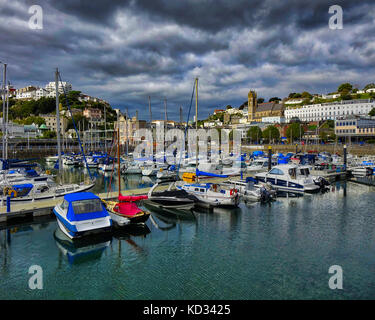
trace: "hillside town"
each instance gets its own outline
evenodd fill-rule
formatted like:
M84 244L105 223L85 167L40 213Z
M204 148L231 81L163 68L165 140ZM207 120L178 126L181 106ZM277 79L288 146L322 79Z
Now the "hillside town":
M360 91L347 82L338 87L337 91L329 94L291 93L285 98L272 97L267 103L255 90L250 90L246 101L238 107L227 106L220 108L213 108L207 119L197 121L198 128L240 130L243 141L257 144L268 143L293 143L297 141L303 143L362 142L375 143L375 112L375 84L368 84ZM161 124L166 128L184 128L186 124L181 106L179 121L169 120L165 109L165 119L154 119L144 111L140 119L138 109L132 117L127 110L112 108L107 101L74 90L69 82L60 82L58 90L60 94L60 124L61 136L66 139L73 139L77 138L72 122L73 115L78 130L88 139L100 140L105 136L110 139L108 133L119 126L121 144L128 142L130 146L134 146L141 140L134 137L136 130L144 128L154 128ZM16 89L11 86L8 87L9 97L8 138L56 138L57 128L55 106L55 82L50 82L43 88L32 86ZM64 94L66 94L70 102L71 112L67 107ZM195 119L190 119L188 126L195 126ZM28 109L30 104L37 104L32 107Z

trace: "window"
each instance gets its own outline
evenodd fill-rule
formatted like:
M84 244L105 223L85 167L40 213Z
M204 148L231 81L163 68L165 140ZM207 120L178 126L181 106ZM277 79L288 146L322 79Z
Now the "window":
M72 204L73 210L75 214L90 213L95 212L99 212L103 210L102 205L102 203L100 199L91 199L87 200L83 200L77 201L72 202Z
M269 173L271 174L280 175L284 175L284 172L281 170L277 168L273 168Z

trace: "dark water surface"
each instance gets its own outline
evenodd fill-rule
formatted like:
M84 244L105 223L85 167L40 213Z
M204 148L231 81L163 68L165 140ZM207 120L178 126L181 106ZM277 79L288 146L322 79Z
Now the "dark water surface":
M212 212L195 212L193 216L180 219L153 213L145 228L129 230L105 239L96 238L81 244L79 248L57 239L54 235L58 228L55 220L41 224L17 226L6 230L0 230L0 299L366 299L375 298L375 189L350 183L336 183L333 190L327 193L296 198L279 198L269 206L256 203L249 205L241 204L240 208L231 210L217 209ZM28 272L30 265L40 265L43 271L43 290L30 290L28 284L30 276ZM340 265L343 270L343 290L331 290L327 284L332 275L327 272L331 265Z

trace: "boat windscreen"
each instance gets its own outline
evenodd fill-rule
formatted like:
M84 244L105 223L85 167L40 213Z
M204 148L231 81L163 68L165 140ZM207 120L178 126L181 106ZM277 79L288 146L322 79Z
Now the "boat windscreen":
M103 211L103 209L102 204L100 199L88 199L86 200L81 200L72 202L72 205L74 213L77 214L90 213Z

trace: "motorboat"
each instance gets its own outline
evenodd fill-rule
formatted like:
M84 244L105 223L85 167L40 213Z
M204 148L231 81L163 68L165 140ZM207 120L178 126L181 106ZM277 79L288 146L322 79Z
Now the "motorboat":
M169 166L168 169L166 169L160 168L156 175L157 179L162 179L160 180L166 179L170 179L176 177L176 172L175 165L171 165L173 166Z
M122 169L122 173L127 174L142 174L142 163L134 161L129 163Z
M50 180L29 182L26 180L21 183L10 183L7 185L3 186L2 193L3 198L4 197L9 194L11 202L32 201L43 200L60 197L70 194L86 191L90 189L94 186L93 182L87 184L83 183L79 184L57 184L53 181Z
M198 200L195 196L182 189L177 189L175 181L164 181L157 183L149 190L147 199L143 201L143 204L149 208L164 211L171 213L176 213L176 211L190 211L195 205ZM157 188L162 188L167 185L169 187L160 191L156 191Z
M269 159L267 158L257 158L250 162L248 166L247 167L247 172L253 173L260 172L268 171L268 167ZM271 166L273 166L277 165L277 162L273 160L271 160Z
M143 195L139 196L122 196L121 193L118 197L118 201L105 201L105 205L114 223L114 227L122 227L131 224L144 224L149 217L150 213L139 208L135 202L146 199L148 197Z
M103 203L99 197L90 192L78 192L63 196L64 200L59 204L54 207L53 211L56 216L59 228L65 234L71 239L81 237L90 234L111 230L112 220Z
M211 207L223 206L224 207L237 207L239 203L239 195L237 190L224 185L212 183L197 183L189 184L184 182L184 183L175 184L178 189L184 190L188 193L194 195L198 200L197 205L210 208Z
M263 183L257 184L257 180L251 177L247 177L246 180L228 180L221 183L222 185L226 185L232 188L237 189L240 195L244 201L256 201L267 202L272 200L276 198L277 194L276 190L272 186L270 183Z
M145 176L156 176L160 169L167 169L168 167L168 165L163 163L153 163L153 164L146 166L142 167L142 175Z
M306 170L302 175L298 165L292 164L287 164L283 165L278 165L272 168L269 172L257 173L255 176L258 182L266 183L270 183L278 190L290 191L303 192L317 192L320 190L320 186L315 183L313 178L309 174Z

